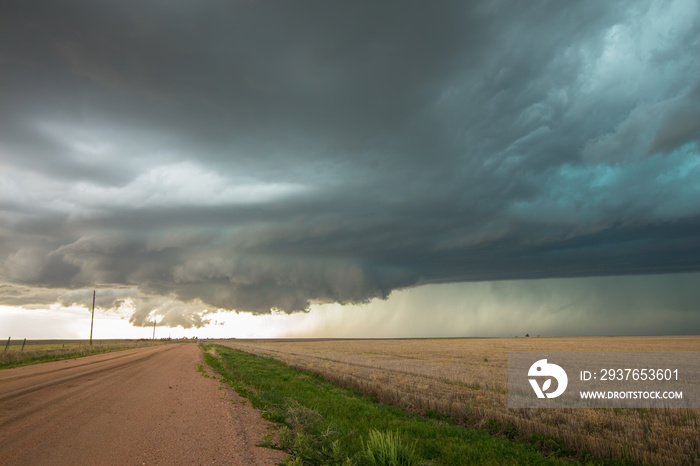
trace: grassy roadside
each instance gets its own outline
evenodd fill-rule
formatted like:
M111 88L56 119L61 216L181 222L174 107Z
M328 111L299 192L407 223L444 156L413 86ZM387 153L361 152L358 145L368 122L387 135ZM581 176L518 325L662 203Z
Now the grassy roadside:
M21 352L16 349L8 351L3 351L0 348L0 370L41 363L62 360L71 359L110 352L158 345L164 342L157 341L139 341L96 344L92 346L85 344L78 345L74 344L63 347L56 345L47 345L43 348L33 348L29 345L27 351Z
M506 435L491 435L487 430L465 429L436 414L425 417L391 406L383 405L352 390L336 386L316 376L293 369L280 362L216 345L205 345L205 358L214 369L243 396L249 399L255 408L262 409L264 417L282 424L277 441L268 436L261 442L267 446L283 449L291 454L289 464L353 464L360 465L385 464L408 465L414 464L449 465L472 464L573 464L568 458L542 455L533 445L511 441Z

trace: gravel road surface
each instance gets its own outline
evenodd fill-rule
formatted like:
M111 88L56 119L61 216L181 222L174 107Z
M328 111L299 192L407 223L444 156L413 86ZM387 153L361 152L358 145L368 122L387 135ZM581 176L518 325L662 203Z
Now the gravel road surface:
M203 360L200 347L193 343L173 343L154 347L122 351L71 360L54 362L0 371L0 465L133 465L156 464L179 465L216 464L239 465L266 465L278 463L285 455L278 451L255 446L269 430L270 424L261 418L259 412L226 385L218 381ZM197 370L202 363L208 376Z

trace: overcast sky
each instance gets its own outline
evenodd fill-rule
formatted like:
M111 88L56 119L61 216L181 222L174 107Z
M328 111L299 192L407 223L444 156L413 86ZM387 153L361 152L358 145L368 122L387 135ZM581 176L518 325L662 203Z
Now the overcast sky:
M375 334L382 320L367 317L393 314L411 336L428 313L449 314L441 334L454 332L454 320L480 314L490 326L462 330L479 334L519 334L518 325L502 326L502 321L524 322L549 305L563 317L549 331L570 334L583 327L572 313L597 315L598 328L580 331L626 333L619 323L638 318L634 333L664 332L700 332L700 9L697 0L405 2L249 1L44 1L4 2L0 25L0 297L0 320L10 334L25 322L47 322L91 301L93 287L98 289L98 307L140 327L158 320L163 326L195 328L235 315L218 310L268 315L288 334ZM655 299L644 308L620 305L640 287ZM353 320L331 327L336 311ZM666 313L678 311L672 327ZM312 310L286 319L284 313Z

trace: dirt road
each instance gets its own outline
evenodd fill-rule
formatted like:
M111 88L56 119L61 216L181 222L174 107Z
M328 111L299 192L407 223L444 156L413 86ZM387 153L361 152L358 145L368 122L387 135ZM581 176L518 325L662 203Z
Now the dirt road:
M281 452L255 446L266 432L269 425L260 414L225 385L197 370L201 363L208 370L197 344L181 343L125 351L0 371L0 465L83 465L202 464L259 465L275 464L284 456Z

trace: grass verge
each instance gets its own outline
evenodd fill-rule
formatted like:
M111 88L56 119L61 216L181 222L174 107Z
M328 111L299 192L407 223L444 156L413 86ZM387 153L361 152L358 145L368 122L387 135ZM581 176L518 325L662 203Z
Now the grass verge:
M245 353L218 345L204 345L206 362L240 394L250 400L254 407L262 410L265 418L281 424L277 442L268 435L261 442L265 446L281 449L291 454L287 464L402 465L422 464L441 465L487 464L573 464L571 459L555 455L545 456L532 445L513 441L502 435L492 435L487 430L467 429L436 416L426 417L395 407L381 404L352 390L334 385L317 376L293 369L278 361Z

